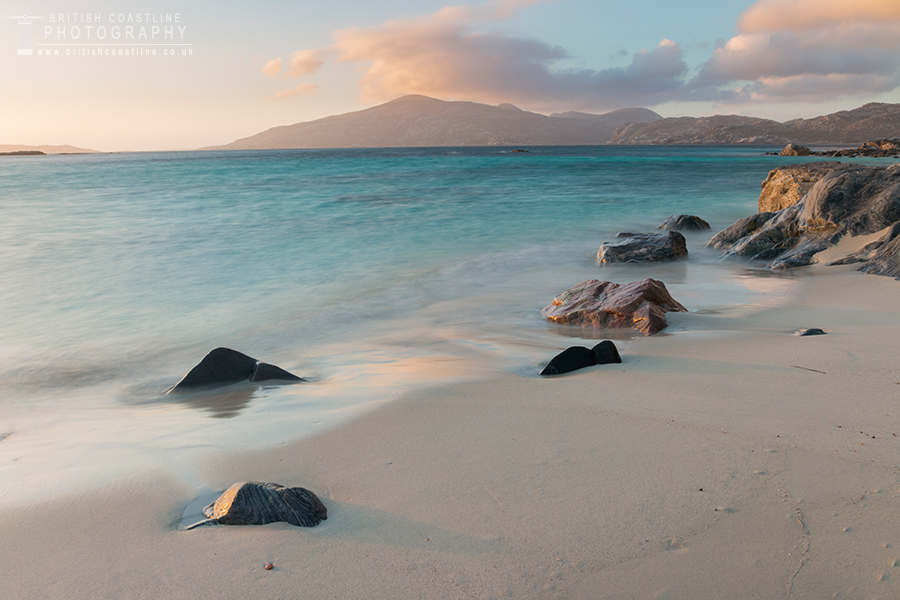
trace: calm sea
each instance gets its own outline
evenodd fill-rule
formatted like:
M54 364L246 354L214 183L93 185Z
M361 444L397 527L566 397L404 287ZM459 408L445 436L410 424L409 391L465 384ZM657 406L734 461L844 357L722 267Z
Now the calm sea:
M187 462L195 453L278 443L335 424L416 386L507 371L530 377L559 349L580 342L541 320L540 311L557 293L588 278L625 282L650 276L664 280L673 296L697 314L735 313L774 302L789 285L756 285L761 279L743 265L722 262L703 246L712 234L755 210L760 184L772 167L799 160L764 156L762 147L534 147L528 153L499 148L386 149L147 153L0 158L0 495L12 501L105 479L137 468L162 466L192 477ZM231 347L311 379L308 384L234 389L222 394L177 399L160 395L217 345ZM652 231L667 215L696 214L712 223L711 233L688 235L690 259L669 265L600 268L593 262L598 245L621 231ZM622 346L642 342L625 336Z

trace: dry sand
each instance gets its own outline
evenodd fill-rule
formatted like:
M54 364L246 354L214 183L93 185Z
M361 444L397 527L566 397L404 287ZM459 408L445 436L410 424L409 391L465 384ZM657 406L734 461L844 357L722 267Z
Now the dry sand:
M400 400L326 433L263 452L218 456L193 467L211 490L220 491L239 480L271 481L313 489L329 508L329 519L314 530L285 525L178 529L185 507L202 493L170 472L147 473L47 505L5 510L0 516L0 595L5 598L734 598L900 598L900 367L900 282L856 273L847 267L815 267L795 302L738 319L692 314L670 315L686 332L636 340L623 355L624 361L546 380L501 372L489 380L412 391ZM820 326L829 335L797 338L791 331Z

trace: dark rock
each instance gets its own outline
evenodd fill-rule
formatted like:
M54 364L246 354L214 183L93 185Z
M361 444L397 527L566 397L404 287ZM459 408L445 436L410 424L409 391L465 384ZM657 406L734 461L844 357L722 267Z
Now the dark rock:
M692 215L673 215L664 220L658 227L660 229L680 231L694 231L709 230L710 226L708 222L699 217Z
M579 346L570 347L553 358L539 374L543 376L562 374L590 366L613 363L622 363L621 358L613 342L608 340L604 340L591 349Z
M667 311L686 312L686 308L673 299L663 283L652 278L621 285L607 281L587 280L561 293L542 311L542 315L550 322L561 325L601 328L633 328L648 336L667 327L665 315Z
M539 374L543 376L561 374L566 373L597 364L596 359L589 348L578 346L567 348L567 349L554 357L544 368Z
M221 386L245 381L250 382L257 382L269 380L298 381L304 380L274 365L268 364L231 349L225 348L216 348L207 354L202 361L187 373L168 393L194 388Z
M605 242L600 246L596 259L598 264L604 264L630 262L643 262L672 260L687 256L686 240L682 234L676 231L664 233L636 234L617 242Z
M794 335L801 337L821 335L826 335L826 332L821 329L817 328L809 328L811 329L806 329L798 331Z
M709 246L725 251L725 256L735 256L765 260L771 269L784 269L812 264L816 254L834 245L845 235L857 236L875 233L900 220L900 164L887 167L871 167L833 163L819 163L836 165L831 170L814 183L807 194L797 203L775 212L761 213L741 220L711 239ZM888 257L887 243L878 250ZM872 273L881 270L877 263L873 263Z
M622 360L614 343L609 340L604 340L594 346L591 350L598 364L622 363Z
M327 518L327 509L314 493L304 488L287 488L279 484L272 483L240 482L232 485L213 503L204 508L203 512L209 519L190 525L187 529L209 524L238 525L260 525L280 521L284 521L296 526L314 527Z
M811 153L810 149L798 144L790 143L779 153L782 156L809 156Z

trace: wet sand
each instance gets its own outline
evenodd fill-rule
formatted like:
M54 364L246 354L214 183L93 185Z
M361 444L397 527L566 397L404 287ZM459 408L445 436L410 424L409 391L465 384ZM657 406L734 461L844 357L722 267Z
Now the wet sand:
M413 390L404 397L325 433L264 451L220 454L190 466L203 482L199 489L165 468L134 475L60 500L0 511L0 596L7 598L197 598L715 598L895 598L900 596L900 370L897 366L897 341L900 337L900 281L855 273L851 267L815 267L792 304L765 309L740 318L693 314L670 314L680 333L641 339L627 345L622 364L599 366L549 380L503 371L482 380ZM285 525L180 529L186 508L240 480L271 481L313 489L328 507L329 519L312 530ZM793 330L820 327L829 335L797 338Z

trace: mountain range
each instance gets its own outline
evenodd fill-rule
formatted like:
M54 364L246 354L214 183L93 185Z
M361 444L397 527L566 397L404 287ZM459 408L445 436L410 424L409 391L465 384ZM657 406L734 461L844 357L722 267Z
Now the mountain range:
M859 144L867 140L900 136L900 104L870 103L859 108L808 119L796 119L784 122L736 115L665 118L646 108L628 108L603 114L575 112L555 113L549 116L522 110L511 104L492 106L475 102L445 101L418 95L408 95L368 109L270 129L225 145L203 148L207 150L379 147L464 146L590 145L609 144L638 145L679 144L758 144L775 145L793 142L811 145Z
M648 123L630 123L617 128L609 144L786 144L792 142L811 145L857 145L869 140L900 137L900 104L870 103L857 108L808 119L796 119L784 122L758 118L732 115L694 118L690 117L667 118Z
M663 118L655 112L642 108L629 108L599 115L586 113L568 112L548 116L522 110L511 104L490 105L461 101L444 101L420 95L408 95L368 109L285 126L276 127L222 146L202 148L206 150L367 147L568 145L594 145L609 142L618 127L627 123L649 123Z

